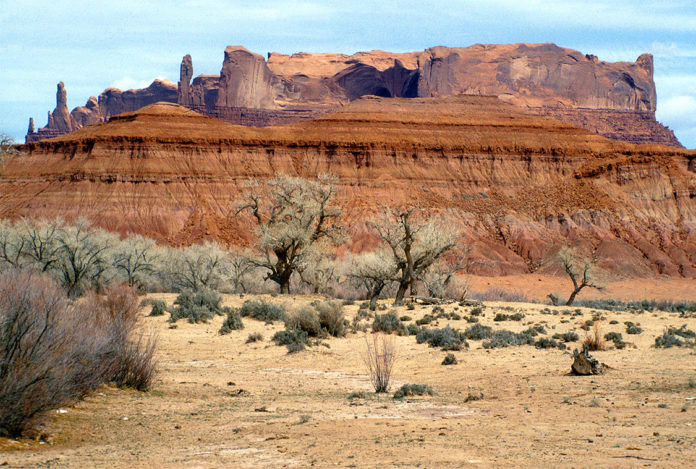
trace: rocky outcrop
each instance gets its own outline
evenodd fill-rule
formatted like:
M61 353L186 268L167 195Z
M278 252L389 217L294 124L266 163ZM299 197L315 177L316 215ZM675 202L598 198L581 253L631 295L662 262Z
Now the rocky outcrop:
M145 106L159 102L167 102L176 103L178 91L177 86L166 80L155 79L147 88L141 89L122 91L115 88L109 88L100 94L98 100L98 105L101 116L105 120L113 116L126 112L131 112L140 109Z
M352 55L336 54L269 54L268 60L240 46L226 47L220 75L200 75L193 78L193 60L189 54L182 59L178 87L158 80L144 90L107 90L98 97L100 120L122 112L128 112L157 101L176 102L203 113L242 125L269 125L298 121L326 113L366 95L385 97L436 97L464 95L491 95L510 103L527 107L608 137L633 143L652 143L680 145L673 134L655 120L654 113L657 105L652 56L644 53L634 62L605 63L594 56L551 44L527 44L484 45L480 44L465 48L434 47L421 52L399 54L381 51L360 52ZM79 110L72 122L78 127L95 121L96 112ZM58 130L55 123L46 127Z
M329 172L338 178L338 200L343 209L342 219L351 231L352 249L361 249L374 243L365 226L383 204L398 208L411 205L452 218L478 262L474 272L488 275L559 272L552 261L561 245L570 244L597 257L602 268L618 276L639 277L663 276L696 277L696 152L661 146L636 146L606 139L576 127L529 112L493 97L466 96L433 98L386 98L364 97L317 119L280 127L253 128L230 125L173 104L156 104L54 139L24 146L25 157L7 162L0 183L0 217L41 216L88 217L101 226L121 232L134 231L177 245L212 237L231 244L245 244L252 238L251 223L231 209L249 180L271 177L279 172L307 177Z
M63 81L57 84L56 101L56 106L54 110L51 114L51 118L49 119L50 127L55 129L59 132L63 133L70 132L73 128L67 104L67 94Z
M219 89L215 106L224 107L269 108L274 108L272 84L273 75L267 66L264 58L258 54L252 53L240 46L228 46L225 50L224 60L220 76Z
M656 93L653 78L653 63L651 54L641 55L635 63L622 62L612 63L598 61L596 57L550 44L516 44L512 45L477 45L466 48L455 48L437 47L426 50L419 58L418 96L442 96L462 94L475 94L494 95L514 104L537 106L547 105L586 108L654 112L656 108Z
M79 128L100 122L104 120L100 108L97 97L91 96L85 105L77 107L71 112L71 120L74 128Z
M193 65L191 56L187 54L182 60L180 67L180 80L178 83L178 92L177 94L178 104L186 106L193 104L191 97L190 85L193 74Z

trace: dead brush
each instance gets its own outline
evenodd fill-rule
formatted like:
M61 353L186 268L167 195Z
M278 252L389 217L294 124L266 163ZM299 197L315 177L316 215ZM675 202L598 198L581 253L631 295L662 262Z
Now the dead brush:
M374 388L376 393L383 393L389 390L392 373L397 356L397 351L392 337L387 335L379 334L374 334L365 337L366 345L366 351L363 358L369 374L370 380Z
M592 332L587 334L583 342L587 349L591 351L602 351L607 350L608 346L606 341L602 335L598 320L592 325Z

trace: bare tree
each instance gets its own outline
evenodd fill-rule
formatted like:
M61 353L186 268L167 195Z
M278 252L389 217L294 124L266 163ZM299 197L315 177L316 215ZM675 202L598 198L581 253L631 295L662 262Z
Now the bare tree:
M429 296L436 298L443 298L448 294L448 290L454 279L457 279L458 272L464 272L473 264L468 257L469 249L468 248L461 252L453 253L441 258L427 269L421 279L428 292ZM463 297L465 295L465 286L466 282L460 282L460 289L464 289Z
M35 269L41 272L49 272L59 260L60 248L58 240L65 227L64 222L59 218L51 220L46 219L32 220L24 219L17 225L19 234L24 241L24 255Z
M230 279L232 283L233 291L237 293L247 293L249 288L249 277L254 271L256 267L247 254L238 251L231 253L228 267Z
M444 254L455 247L457 239L456 233L452 226L446 224L432 217L426 221L420 221L413 208L400 212L387 211L380 221L374 225L377 232L390 249L392 254L392 261L396 267L398 288L394 304L401 305L406 292L410 286L412 293L415 293L416 283L430 266Z
M349 278L356 287L366 289L370 303L369 308L373 311L376 309L377 301L384 289L392 283L397 273L397 269L392 260L389 252L384 249L379 249L373 252L364 253L354 258L348 273Z
M255 247L259 255L252 260L256 265L267 270L266 279L276 282L279 286L281 293L289 293L291 276L301 269L311 247L320 240L336 240L340 234L337 218L341 212L332 204L335 193L335 180L328 176L320 176L315 180L302 179L282 175L269 180L264 185L253 183L246 200L238 211L249 210L258 228L258 240Z
M392 373L397 357L396 348L392 337L373 333L371 337L365 336L366 346L366 351L364 355L364 361L374 388L377 393L388 392Z
M565 247L560 250L558 255L561 263L565 271L571 279L573 283L574 289L566 303L566 306L571 306L577 295L583 288L588 287L603 291L606 287L596 280L597 272L595 261L589 258L580 256L574 248L569 247Z
M332 288L339 280L338 266L336 260L329 257L324 249L314 246L308 253L303 264L298 270L299 275L302 282L312 288L312 293L317 294L332 294Z
M186 289L196 291L205 288L218 289L226 278L228 265L228 252L223 249L216 243L208 242L175 250L170 250L169 258L165 260L166 265L165 274L173 287L179 290Z
M111 267L111 248L117 244L118 240L115 235L93 227L86 219L79 219L74 225L68 226L61 230L57 240L58 246L58 259L55 263L53 268L57 273L60 282L70 297L80 296L86 288L99 289L103 286L105 275Z
M23 267L25 260L24 256L26 248L26 242L23 236L21 236L15 224L8 220L0 220L0 266L19 268Z
M160 257L155 243L152 239L146 238L140 235L133 235L119 242L114 251L112 262L117 271L124 277L129 287L146 284L148 279L156 270Z

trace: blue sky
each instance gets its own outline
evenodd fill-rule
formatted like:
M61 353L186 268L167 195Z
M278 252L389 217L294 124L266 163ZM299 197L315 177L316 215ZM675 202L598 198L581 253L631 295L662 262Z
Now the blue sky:
M124 89L145 86L158 76L177 82L181 57L188 52L193 56L195 73L219 73L225 45L242 45L256 52L345 52L380 49L398 52L419 50L438 45L457 47L481 43L550 42L596 55L603 61L634 61L642 52L654 53L658 104L657 119L673 129L683 145L696 149L696 0L681 1L590 0L384 1L280 0L266 1L178 0L152 2L128 0L112 2L77 0L36 1L14 0L0 7L0 130L23 142L29 116L34 116L37 126L46 125L46 113L54 107L56 82L65 81L70 110L111 85Z

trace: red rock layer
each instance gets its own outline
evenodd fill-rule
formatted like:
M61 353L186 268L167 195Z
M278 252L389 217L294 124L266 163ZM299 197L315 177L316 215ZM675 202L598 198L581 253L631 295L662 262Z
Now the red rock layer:
M336 112L315 120L279 127L253 128L230 125L172 104L157 104L54 139L25 146L26 156L8 162L0 182L0 217L39 216L87 216L108 230L139 232L173 244L187 244L209 237L233 244L246 243L253 237L247 220L234 216L233 207L250 178L268 178L280 172L307 177L330 172L339 178L339 200L347 224L353 229L354 248L365 247L365 222L375 216L380 205L401 206L413 205L442 213L454 219L479 259L478 273L505 274L549 270L549 261L562 243L572 243L593 251L606 269L620 275L645 277L660 274L691 277L696 276L696 152L661 146L638 146L615 142L558 121L522 112L519 108L490 97L398 99L362 98Z

